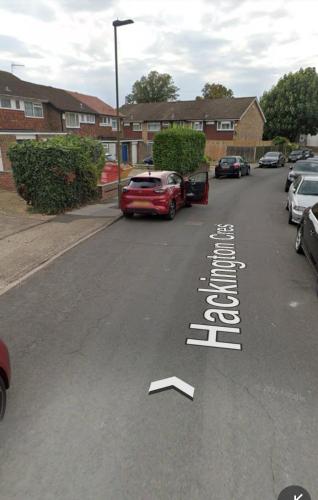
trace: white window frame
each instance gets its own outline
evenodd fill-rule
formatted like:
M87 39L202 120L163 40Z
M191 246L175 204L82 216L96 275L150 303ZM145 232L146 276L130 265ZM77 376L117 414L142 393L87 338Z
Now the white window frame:
M44 117L43 108L42 103L37 103L30 101L24 101L24 113L26 117L30 118L43 119ZM26 114L28 113L26 109L26 104L31 104L32 106L32 114ZM41 115L39 116L35 115L35 109L37 109L41 111Z
M95 115L91 114L80 114L80 123L95 124Z
M147 130L150 132L157 132L161 130L161 123L159 122L148 122L147 125Z
M141 122L133 122L132 125L132 130L136 132L138 132L142 131L142 126Z
M108 116L101 116L100 121L100 126L106 126L110 127L111 125L111 118Z
M66 128L80 128L80 117L78 113L70 112L66 112L65 115L65 122ZM74 119L75 118L76 125L71 124L70 121L71 115Z
M112 118L112 131L117 131L117 118ZM120 129L120 120L118 120L119 122L119 131Z
M223 120L217 122L217 131L233 131L234 129L234 121L232 120Z
M193 121L192 124L192 129L195 130L199 131L203 131L203 121Z
M12 103L10 98L3 96L5 97L0 97L0 108L3 109L12 109ZM2 104L2 100L4 100L9 101L10 105L8 106L3 106Z

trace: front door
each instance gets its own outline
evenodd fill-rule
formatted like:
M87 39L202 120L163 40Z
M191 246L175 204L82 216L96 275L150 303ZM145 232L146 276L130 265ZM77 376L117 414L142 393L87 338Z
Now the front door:
M187 201L193 204L200 204L207 205L208 203L209 184L208 177L208 172L200 172L189 176L188 180L186 182L186 197Z
M123 163L127 163L128 161L128 144L124 143L123 145L122 143L122 152L121 150L122 156L121 154Z

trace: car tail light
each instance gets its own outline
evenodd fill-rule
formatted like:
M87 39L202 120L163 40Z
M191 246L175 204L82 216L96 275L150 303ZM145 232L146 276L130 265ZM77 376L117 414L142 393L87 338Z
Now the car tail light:
M158 189L154 189L154 193L159 194L163 194L165 191L165 189L163 188L156 188Z
M233 164L234 168L239 168L240 166L240 164L239 163L235 163Z

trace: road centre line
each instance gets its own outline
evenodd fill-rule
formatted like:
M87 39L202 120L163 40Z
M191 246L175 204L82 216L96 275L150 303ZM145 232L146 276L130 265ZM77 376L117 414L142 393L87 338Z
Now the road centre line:
M210 275L208 278L200 277L200 281L208 281L207 288L197 288L198 293L208 293L205 299L208 304L214 307L205 310L204 314L204 319L212 323L218 321L221 325L202 324L190 323L189 328L195 330L208 332L206 340L202 340L190 338L186 338L186 344L191 345L211 347L235 350L242 350L242 343L222 342L218 340L218 333L222 332L225 333L241 334L240 328L227 325L238 325L241 321L239 307L237 271L246 268L246 264L236 260L235 239L235 232L234 225L228 224L217 224L217 232L208 236L213 241L213 250L211 254L205 257L211 261Z

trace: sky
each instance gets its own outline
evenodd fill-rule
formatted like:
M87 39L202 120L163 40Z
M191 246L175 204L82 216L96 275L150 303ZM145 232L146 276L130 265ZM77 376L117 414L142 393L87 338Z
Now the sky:
M115 106L114 37L112 23L113 19L133 19L134 24L118 28L118 51L120 104L124 104L125 96L130 93L134 82L153 70L170 74L179 89L179 100L191 100L200 94L205 83L220 83L233 90L235 97L250 96L261 96L265 90L269 90L283 75L309 66L318 68L318 0L83 0L0 0L0 69L11 72L11 63L22 65L12 67L13 74L24 80L94 95Z

